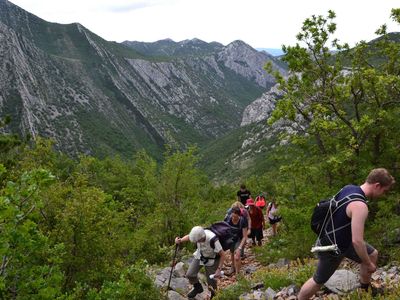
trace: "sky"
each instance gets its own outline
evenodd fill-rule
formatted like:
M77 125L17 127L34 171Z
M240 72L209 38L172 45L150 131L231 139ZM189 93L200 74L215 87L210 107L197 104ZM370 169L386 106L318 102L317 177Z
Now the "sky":
M346 42L353 46L361 40L369 41L377 36L373 33L383 24L388 24L388 31L400 31L400 25L396 24L390 20L390 9L400 7L400 2L396 0L243 0L10 0L15 4L47 21L65 24L77 22L107 40L121 42L126 40L135 41L152 42L163 39L169 38L177 42L183 40L197 38L207 42L215 41L226 45L235 40L241 40L255 48L279 48L283 45L295 45L296 41L295 36L301 29L302 24L305 19L313 15L326 15L329 9L335 11L337 28L335 36L342 42Z

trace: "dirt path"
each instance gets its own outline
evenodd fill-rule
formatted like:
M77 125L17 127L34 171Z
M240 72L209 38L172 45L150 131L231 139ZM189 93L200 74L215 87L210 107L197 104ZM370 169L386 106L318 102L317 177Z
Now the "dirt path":
M246 268L252 268L257 269L262 266L256 259L254 254L252 250L253 248L251 239L248 239L244 252L246 257L242 259L242 267L241 272L246 278L252 274L246 274L242 271ZM233 274L229 276L224 276L218 280L218 288L223 289L235 283L236 283L236 276ZM223 270L225 274L229 274L231 267L231 255L229 251L226 251L227 258L224 264ZM272 234L272 228L267 228L263 233L264 237L262 241L263 246L268 242L269 238Z

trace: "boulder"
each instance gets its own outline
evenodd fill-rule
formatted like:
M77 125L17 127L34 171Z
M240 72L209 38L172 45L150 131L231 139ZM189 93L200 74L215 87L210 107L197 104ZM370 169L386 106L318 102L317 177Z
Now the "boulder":
M157 273L155 281L155 285L159 288L160 288L167 285L168 283L169 278L170 274L171 268L164 268Z
M175 266L173 273L174 276L179 277L185 277L186 272L184 268L184 263L182 262L178 262Z
M188 298L186 297L185 297L176 292L172 290L169 290L168 293L168 300L184 300Z
M266 295L265 299L268 300L273 300L275 298L276 294L276 292L271 288L269 286L267 290L265 290L265 295Z
M179 292L177 293L186 294L191 288L191 286L188 279L180 276L183 272L184 275L183 267L183 263L182 265L177 264L178 268L173 271L170 284L170 289ZM159 288L167 287L170 275L171 270L170 266L166 268L162 269L157 273L155 280L155 285Z
M285 258L282 258L278 260L276 264L276 267L278 268L287 267L285 266L289 265L290 261L289 260Z
M262 300L266 299L265 293L262 291L255 291L252 293L246 293L239 296L239 300Z
M358 276L354 273L348 270L347 270L339 269L341 270L336 270L329 280L325 283L325 287L329 289L331 291L340 295L342 295L355 289L359 287L359 281Z
M245 266L243 269L246 274L252 274L257 271L257 267L253 265L248 265L250 266Z
M296 295L299 291L299 289L296 285L292 284L294 285L289 285L291 286L287 287L287 294L290 296Z
M190 290L192 287L187 278L173 278L171 279L170 288L173 290L178 292L179 293L183 294L187 294Z
M195 300L209 300L211 295L210 291L207 288L203 283L203 287L204 291L200 294L196 295Z

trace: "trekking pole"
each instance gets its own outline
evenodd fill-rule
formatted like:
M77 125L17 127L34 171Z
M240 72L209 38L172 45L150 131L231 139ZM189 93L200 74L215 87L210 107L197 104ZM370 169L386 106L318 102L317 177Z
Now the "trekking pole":
M170 284L172 276L173 270L174 268L176 263L175 262L179 246L179 244L175 244L175 249L172 262L171 270L168 282L167 289L167 294L170 287Z

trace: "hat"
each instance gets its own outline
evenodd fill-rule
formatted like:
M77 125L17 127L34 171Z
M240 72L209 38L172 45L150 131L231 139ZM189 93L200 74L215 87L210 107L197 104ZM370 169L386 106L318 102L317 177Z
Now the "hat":
M204 229L200 226L196 226L192 228L189 234L189 239L191 242L196 243L200 240L206 236Z
M246 204L246 206L253 206L254 204L254 200L252 198L248 198L250 199L247 199Z

